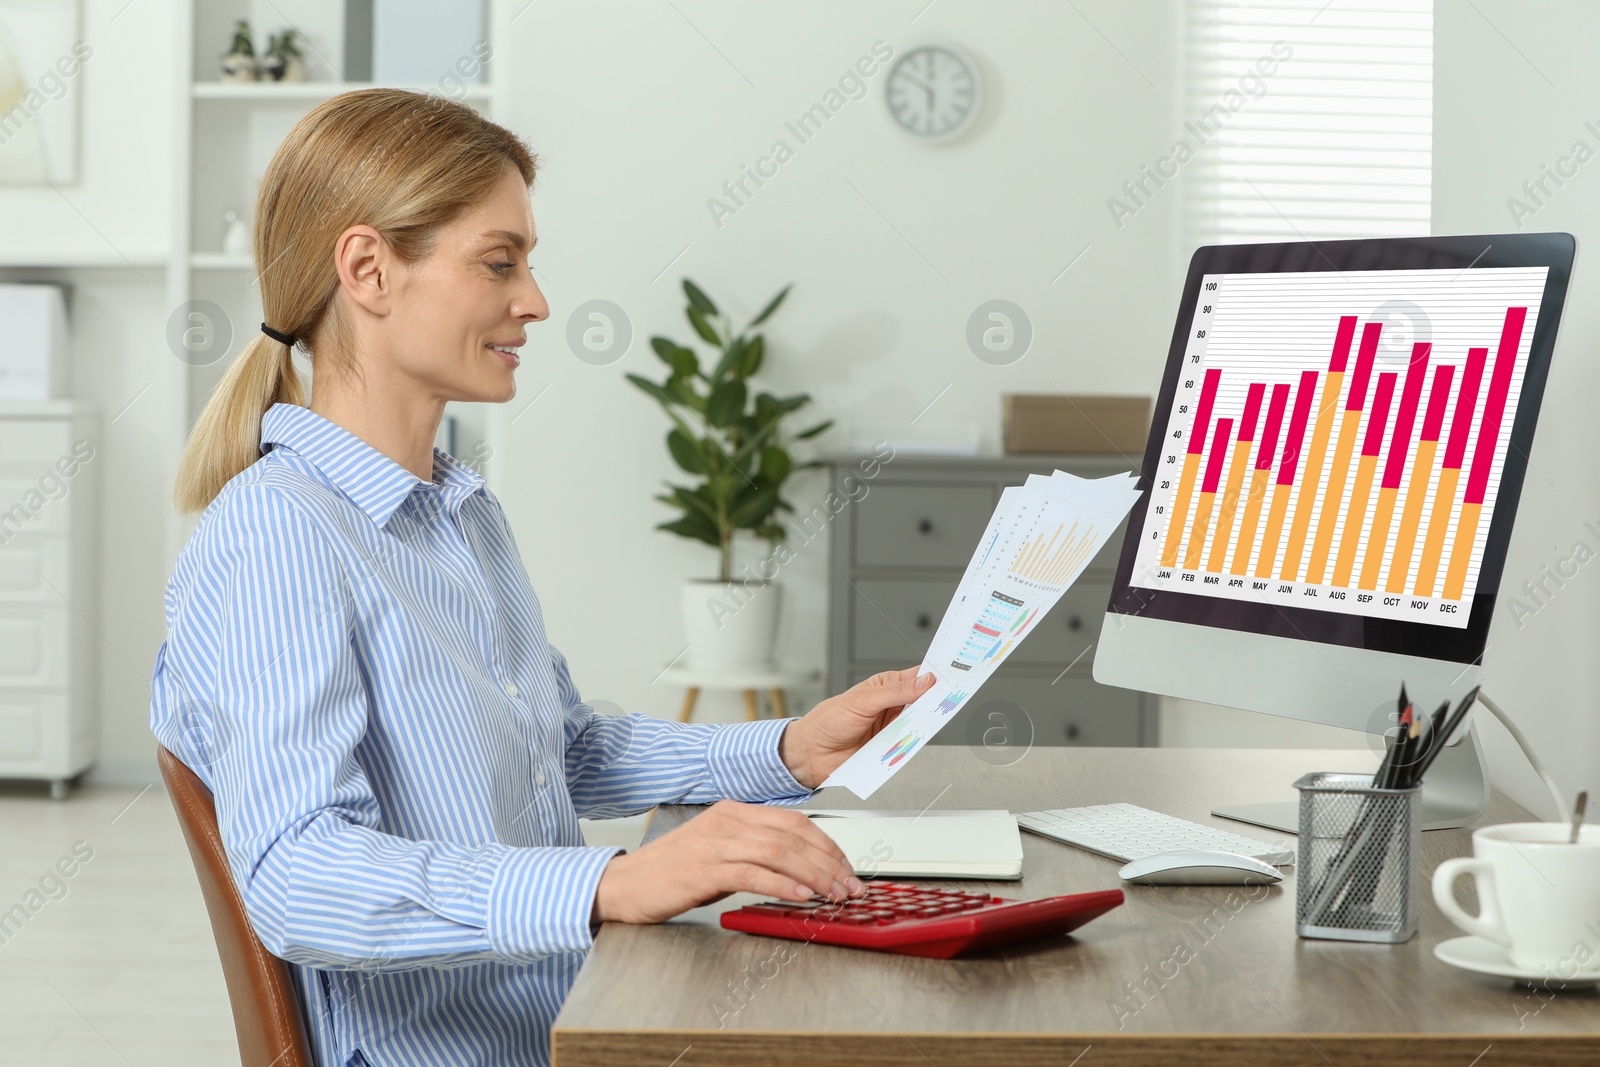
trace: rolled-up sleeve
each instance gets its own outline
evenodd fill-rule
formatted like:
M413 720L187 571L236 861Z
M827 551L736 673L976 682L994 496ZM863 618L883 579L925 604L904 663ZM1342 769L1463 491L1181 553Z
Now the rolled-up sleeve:
M468 845L406 838L383 832L379 803L355 752L369 726L367 690L354 644L354 604L346 575L324 532L281 489L247 482L226 490L237 495L202 530L208 542L189 554L198 569L181 600L169 605L169 639L158 656L153 682L152 726L159 740L198 772L215 794L220 834L251 923L269 951L292 962L323 968L393 970L493 959L520 961L589 948L593 932L589 919L598 881L615 848Z

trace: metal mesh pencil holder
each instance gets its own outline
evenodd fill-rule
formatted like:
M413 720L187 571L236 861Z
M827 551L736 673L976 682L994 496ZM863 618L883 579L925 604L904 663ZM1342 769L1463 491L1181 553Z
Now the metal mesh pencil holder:
M1421 785L1408 789L1376 789L1371 775L1321 772L1304 775L1293 784L1300 791L1296 931L1300 937L1390 943L1405 942L1417 932L1420 909Z

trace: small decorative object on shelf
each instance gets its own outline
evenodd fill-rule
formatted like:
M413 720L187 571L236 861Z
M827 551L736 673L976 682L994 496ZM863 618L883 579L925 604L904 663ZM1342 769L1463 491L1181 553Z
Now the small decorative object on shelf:
M224 218L227 223L222 242L222 251L228 255L245 256L251 254L251 235L249 227L239 211L230 209L224 212Z
M303 55L300 49L300 32L291 26L276 34L270 35L267 51L260 68L266 80L288 82L302 82L306 80L306 72Z
M222 59L219 72L221 80L227 82L252 82L257 80L257 69L255 53L248 20L240 18L237 22L229 52Z

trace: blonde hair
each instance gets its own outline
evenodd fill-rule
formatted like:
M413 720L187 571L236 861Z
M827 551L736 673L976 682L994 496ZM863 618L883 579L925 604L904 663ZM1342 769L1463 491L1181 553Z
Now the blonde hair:
M296 124L275 154L262 180L255 213L253 248L266 324L314 352L317 367L349 359L348 329L334 300L340 284L332 253L338 236L353 224L376 228L403 262L416 262L431 253L436 231L488 196L511 165L531 187L537 164L520 138L464 105L434 95L393 89L365 89L336 96L316 106ZM173 500L183 514L204 510L232 478L259 459L262 415L275 403L306 404L305 393L288 345L258 334L237 357L215 389L191 432L176 477Z

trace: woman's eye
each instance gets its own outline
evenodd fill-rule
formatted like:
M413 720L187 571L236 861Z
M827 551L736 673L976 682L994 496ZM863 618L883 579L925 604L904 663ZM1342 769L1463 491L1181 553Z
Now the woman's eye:
M517 265L512 262L500 262L498 263L491 263L490 266L497 274L503 274Z

